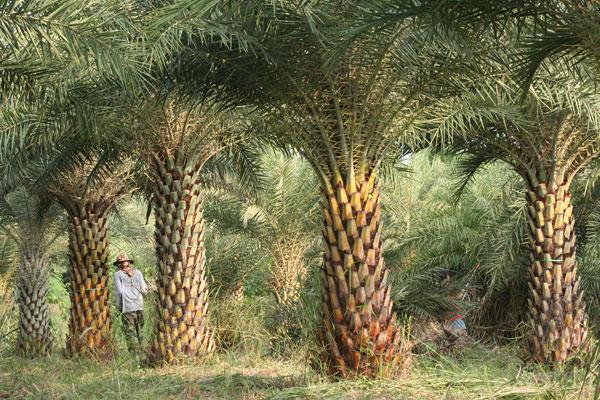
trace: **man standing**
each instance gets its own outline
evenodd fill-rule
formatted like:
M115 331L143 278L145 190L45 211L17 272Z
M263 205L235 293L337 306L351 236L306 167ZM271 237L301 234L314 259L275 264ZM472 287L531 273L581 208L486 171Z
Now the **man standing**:
M117 306L122 314L122 324L129 351L135 351L141 349L142 345L144 320L143 309L143 295L147 294L148 290L141 271L132 267L133 261L129 259L125 253L121 253L117 257L114 265L120 269L115 273L115 283Z

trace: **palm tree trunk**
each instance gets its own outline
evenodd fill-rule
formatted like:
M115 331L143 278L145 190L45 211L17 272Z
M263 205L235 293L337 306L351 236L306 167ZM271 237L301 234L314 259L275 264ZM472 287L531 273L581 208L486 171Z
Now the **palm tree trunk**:
M69 215L70 227L69 243L71 272L70 281L70 290L71 306L67 344L67 353L72 355L79 354L88 354L103 358L113 358L113 339L111 327L108 281L109 277L108 218L107 214L112 202L86 202L85 200L63 199L62 203Z
M155 227L156 251L158 263L158 294L156 336L152 345L152 354L156 359L171 363L181 356L195 357L199 354L212 351L214 344L213 335L207 324L208 291L204 239L204 221L200 194L199 165L189 162L180 154L176 159L167 154L162 158L155 157L154 164L156 183L153 203L155 219Z
M569 184L559 177L549 181L542 179L530 179L527 196L528 208L528 232L530 247L529 287L530 291L529 309L533 333L531 339L531 352L537 362L551 364L562 364L584 345L587 335L587 320L583 298L583 292L580 288L580 280L577 275L576 254L576 240L574 229L573 207L569 190Z
M308 270L303 259L305 249L291 238L283 238L282 242L276 243L272 252L274 261L271 272L270 281L274 295L278 304L283 305L289 305L300 299L300 291L302 286L308 275Z
M43 249L31 242L31 246L22 249L21 253L19 270L17 299L19 307L19 328L17 340L17 350L22 356L31 358L48 355L51 351L52 339L48 307L46 299L48 288L48 271L47 258Z
M240 303L243 302L244 298L244 281L243 277L238 279L232 287L230 294L230 298L236 303Z
M341 184L333 185L335 192L324 190L322 195L324 259L322 301L323 313L323 328L320 339L325 348L321 359L332 374L343 377L353 374L371 376L381 375L390 372L399 360L399 346L401 335L396 324L396 318L392 311L392 301L390 297L390 287L387 283L387 271L382 254L381 237L382 226L379 183L374 173L354 182L350 180L346 187Z

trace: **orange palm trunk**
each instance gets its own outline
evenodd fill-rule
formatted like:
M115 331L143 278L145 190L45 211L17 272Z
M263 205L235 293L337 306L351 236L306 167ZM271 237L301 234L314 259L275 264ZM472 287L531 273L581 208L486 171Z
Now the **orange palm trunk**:
M108 280L109 280L108 215L108 210L113 203L88 201L71 199L67 201L63 199L63 204L66 208L69 215L69 242L71 274L70 289L71 308L67 341L67 352L72 355L87 353L103 358L113 358L113 339L111 327Z
M332 374L343 377L355 374L374 376L384 374L395 367L399 359L401 334L396 324L396 318L392 311L391 289L387 282L387 272L382 253L381 230L382 232L380 193L378 181L374 174L350 183L345 187L341 184L334 186L335 193L324 191L322 198L324 258L322 301L323 311L323 327L320 338L325 347L322 360Z
M17 340L18 353L25 357L34 357L47 355L51 352L52 339L48 307L46 298L48 290L48 272L47 257L43 250L34 244L21 250L17 297L19 308L19 328Z

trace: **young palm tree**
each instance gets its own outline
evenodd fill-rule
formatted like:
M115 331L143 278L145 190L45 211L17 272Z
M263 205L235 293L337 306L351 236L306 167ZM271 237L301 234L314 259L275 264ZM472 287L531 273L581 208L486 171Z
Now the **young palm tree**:
M206 195L205 207L206 211L205 216L209 226L206 243L207 247L207 261L209 272L209 280L213 286L212 292L217 294L219 301L231 301L236 304L241 304L245 298L245 283L250 275L255 273L258 266L263 265L265 257L261 251L259 242L242 233L229 232L221 228L213 219L215 215L215 206L213 196L209 191ZM218 208L235 207L232 204L220 201ZM222 215L219 210L219 220ZM223 200L222 196L217 199Z
M488 70L489 81L469 88L465 95L441 111L440 128L466 132L466 138L455 141L455 149L471 154L467 159L467 182L476 168L494 160L501 160L509 164L523 179L527 188L527 220L529 244L529 312L532 331L530 339L532 356L540 363L562 364L585 345L588 329L575 252L576 244L571 186L577 175L597 157L597 149L600 144L599 98L593 82L585 79L578 79L560 66L546 64L523 97L518 84L506 76L506 64L499 63L496 70Z
M313 244L315 238L311 236L317 226L318 198L313 191L315 181L309 166L297 158L290 158L283 155L274 153L264 156L260 167L263 172L262 182L255 195L249 195L238 185L216 188L207 193L212 206L208 218L214 221L215 228L221 231L246 236L249 241L257 241L259 246L267 253L264 261L270 265L270 274L269 283L276 300L280 304L288 304L298 299L299 292L309 272L305 259L306 253ZM225 203L228 210L222 209Z
M246 208L243 217L244 223L264 245L272 260L270 283L278 304L289 304L299 299L299 292L308 276L309 272L305 258L308 251L314 243L311 233L317 228L318 198L312 189L316 183L312 174L298 158L292 159L281 156L265 160L264 167L268 174L265 191L258 194L256 201L251 202Z
M449 178L456 174L460 158L436 155L425 149L405 160L414 172L396 178L383 197L383 215L386 226L386 258L394 288L393 298L396 306L401 312L418 317L440 317L443 313L461 308L468 314L469 331L492 336L507 331L514 330L526 305L521 277L524 204L517 175L512 173L507 166L500 163L490 166L481 172L466 192L456 197L454 180ZM451 291L461 291L466 286L470 287L465 297L481 299L474 309L471 301L451 300ZM441 287L439 275L441 269L450 270L452 285Z
M17 340L17 351L23 356L33 358L50 354L52 346L52 336L47 301L49 271L48 260L48 253L49 247L61 232L60 219L56 208L45 203L42 198L21 188L0 199L0 228L18 244L20 256L16 282L17 302L19 306L19 326Z

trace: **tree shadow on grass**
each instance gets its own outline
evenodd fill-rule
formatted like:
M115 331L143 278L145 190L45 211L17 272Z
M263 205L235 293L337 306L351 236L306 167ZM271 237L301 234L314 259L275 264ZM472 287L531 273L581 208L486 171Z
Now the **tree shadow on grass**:
M173 373L157 375L141 376L124 372L114 379L99 379L76 386L76 395L71 396L66 392L67 398L90 399L94 398L153 399L204 399L208 400L217 399L262 399L274 392L302 384L302 379L297 376L279 376L273 377L235 373L230 374L224 373L218 375L202 377Z
M293 387L304 384L304 378L296 375L278 376L272 377L268 376L252 375L247 375L239 373L221 374L204 378L195 382L201 394L216 396L213 398L227 398L231 399L240 398L246 398L255 395L266 395L267 393Z
M287 376L267 376L224 372L214 375L184 371L166 371L158 369L150 369L132 370L130 365L114 370L107 371L105 367L97 366L95 372L92 365L82 365L79 371L52 370L46 366L30 371L26 368L10 371L11 377L5 376L0 381L0 398L23 399L133 399L207 399L263 399L275 392L303 384L304 380L302 376L295 375Z
M306 384L307 377L300 371L287 369L287 374L280 374L270 367L266 370L260 368L239 370L240 365L236 363L220 363L213 366L207 364L160 368L140 368L133 359L127 358L100 363L84 359L65 359L58 355L35 360L27 360L11 355L0 360L0 398L23 399L174 399L264 399L275 393Z

